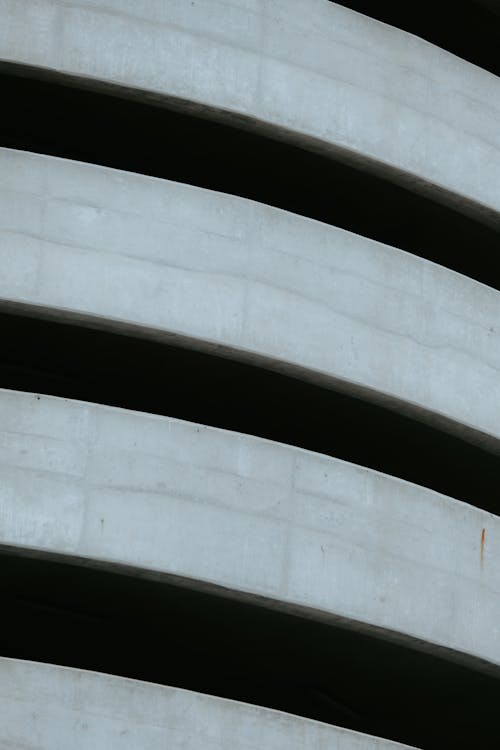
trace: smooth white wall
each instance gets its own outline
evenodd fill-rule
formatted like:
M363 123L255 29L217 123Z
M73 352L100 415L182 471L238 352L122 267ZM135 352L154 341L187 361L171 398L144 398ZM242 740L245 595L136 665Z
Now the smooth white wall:
M493 289L420 258L339 229L240 198L154 178L22 152L0 149L0 308L19 303L36 312L49 311L61 320L75 315L103 327L137 330L192 347L209 349L350 392L429 421L498 452L500 448L500 294Z
M0 658L0 745L4 748L22 748L26 750L137 750L245 750L252 748L267 750L385 750L402 750L408 746L267 709L179 689L91 672L43 664Z
M204 0L195 3L184 0L75 0L0 0L0 60L43 68L95 82L111 83L207 110L218 110L226 119L274 130L303 144L365 164L458 207L498 227L500 220L500 82L497 77L416 37L324 0Z
M100 565L126 565L143 572L187 579L196 587L222 587L233 594L327 620L342 618L346 626L368 630L442 654L443 646L455 660L500 664L500 518L407 482L328 457L257 438L172 419L52 397L0 390L0 545L21 550L35 550L93 561Z

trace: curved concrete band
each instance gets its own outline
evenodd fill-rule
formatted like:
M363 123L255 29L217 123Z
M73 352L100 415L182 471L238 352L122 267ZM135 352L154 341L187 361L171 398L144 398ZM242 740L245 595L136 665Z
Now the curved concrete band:
M0 746L27 750L135 750L142 748L150 750L235 750L258 748L265 750L321 750L328 747L337 750L396 750L407 746L268 709L179 689L86 671L44 664L0 658Z
M139 575L166 576L196 588L213 588L235 597L360 629L437 653L446 649L449 658L489 670L500 664L500 518L409 483L338 460L261 439L166 418L51 397L0 390L0 546L26 554L62 555L100 567L128 566Z
M212 350L350 392L435 424L497 452L500 448L500 294L489 287L406 253L332 227L250 201L176 183L43 156L0 149L0 306L21 305L37 314L50 313L60 318L77 315L90 324L139 331L190 347Z
M255 127L379 172L497 226L500 222L500 84L498 78L416 37L324 0L204 0L196 3L183 0L143 3L125 0L0 0L0 60L26 66L32 66L83 79L93 86L115 84L148 98L152 96L232 121L243 127Z

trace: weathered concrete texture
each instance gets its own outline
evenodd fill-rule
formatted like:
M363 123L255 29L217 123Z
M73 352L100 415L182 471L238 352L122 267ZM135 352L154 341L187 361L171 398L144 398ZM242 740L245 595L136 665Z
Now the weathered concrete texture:
M408 746L323 724L276 711L178 689L90 672L37 663L0 658L0 744L2 748L22 748L26 750L129 750L230 750L303 750L394 750Z
M490 288L414 256L341 230L242 199L165 181L57 159L3 149L0 153L0 300L3 305L13 302L54 311L62 318L72 312L103 326L139 327L157 336L172 337L189 347L218 347L219 351L337 387L376 401L389 401L394 408L442 426L497 451L500 445L500 294Z
M323 0L196 0L153 0L147 3L127 0L0 0L0 59L121 86L219 111L227 118L286 133L301 143L364 162L426 192L498 225L500 204L500 82L496 77L416 37Z
M318 617L343 618L350 627L376 628L390 638L425 641L429 650L451 649L450 657L463 661L485 660L500 665L500 518L431 491L345 462L268 441L166 418L44 396L0 390L0 544L70 556L188 579L197 587L217 586L234 591L234 595L265 598L268 604Z

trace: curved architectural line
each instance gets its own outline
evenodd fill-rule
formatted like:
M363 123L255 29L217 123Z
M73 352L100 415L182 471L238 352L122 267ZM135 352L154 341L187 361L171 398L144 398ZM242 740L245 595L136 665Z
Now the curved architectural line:
M255 2L205 0L202 4L171 0L167 3L140 4L130 0L1 0L0 60L80 78L91 86L114 84L144 97L153 96L249 127L256 127L380 172L498 226L500 203L500 81L493 75L408 34L331 3L315 0L270 0Z
M39 314L45 312L61 318L79 316L94 326L117 327L175 340L189 347L214 348L224 355L244 359L350 392L435 424L497 452L500 444L500 347L499 343L500 295L492 289L419 258L344 231L250 201L184 185L78 163L3 149L0 153L0 298L2 306L20 305Z
M1 546L21 553L57 555L99 566L127 566L141 575L163 575L199 588L214 587L230 594L314 617L339 620L350 628L376 631L383 637L406 642L438 654L447 649L448 657L487 669L500 664L500 518L428 490L354 465L264 440L171 419L34 394L0 391Z
M500 75L500 61L498 57L498 17L500 10L497 0L456 0L452 6L445 3L435 4L430 0L422 0L415 6L395 0L334 0L341 5L415 35L471 63L496 75Z
M38 663L0 658L0 744L4 747L21 747L27 750L45 750L103 748L107 750L135 750L139 747L157 750L216 748L222 750L246 750L251 747L275 750L334 747L338 750L396 750L408 746L267 709L189 691L92 672Z

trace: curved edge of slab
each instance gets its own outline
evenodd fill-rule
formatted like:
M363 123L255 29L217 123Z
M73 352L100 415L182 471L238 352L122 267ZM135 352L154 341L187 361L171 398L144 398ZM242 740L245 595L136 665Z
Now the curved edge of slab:
M500 664L500 518L425 489L349 463L261 439L171 419L63 399L0 390L0 463L2 470L0 547L19 553L63 556L78 564L128 567L132 575L173 577L196 588L219 590L233 596L317 618L340 620L348 627L362 629L464 662L476 663L481 669Z
M0 306L68 320L82 319L86 324L160 338L191 348L205 349L339 389L428 422L498 453L500 449L498 406L500 402L500 294L493 289L417 257L342 230L251 201L198 188L91 165L0 148Z
M0 658L0 745L7 747L21 747L27 750L54 750L67 747L78 749L99 748L129 750L140 748L198 750L211 747L232 750L260 747L269 750L298 750L330 746L342 750L394 750L407 746L273 710L180 689L87 671L19 660Z
M332 3L310 0L305 8L301 0L254 2L206 0L201 5L175 0L141 9L134 0L82 0L69 4L60 0L1 0L0 60L78 78L93 86L115 85L144 97L156 97L216 115L245 127L256 127L314 149L333 154L390 177L495 226L500 225L500 104L500 79L416 37Z

